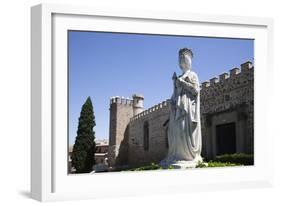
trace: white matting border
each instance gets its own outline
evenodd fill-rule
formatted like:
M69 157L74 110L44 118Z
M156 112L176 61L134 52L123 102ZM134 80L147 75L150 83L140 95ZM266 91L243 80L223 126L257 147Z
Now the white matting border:
M134 11L106 9L100 9L85 7L54 5L49 4L32 7L32 131L32 172L31 177L32 197L40 201L120 196L125 195L196 191L209 191L215 189L232 189L249 187L268 186L272 184L272 173L273 137L266 132L270 129L270 115L266 112L270 105L271 99L265 99L264 94L270 95L273 84L269 77L273 75L272 60L272 23L271 19L259 18L221 16L178 13L158 13L143 11ZM158 171L115 173L106 173L90 175L67 175L67 56L67 30L109 31L116 32L161 34L224 37L235 38L246 38L255 39L255 120L255 166L231 168L213 168L186 170Z

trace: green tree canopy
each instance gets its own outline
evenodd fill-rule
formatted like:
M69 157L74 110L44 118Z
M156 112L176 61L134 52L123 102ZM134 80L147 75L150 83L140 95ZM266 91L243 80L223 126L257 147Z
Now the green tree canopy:
M89 96L86 101L83 105L81 111L79 119L77 134L71 158L72 158L72 164L74 168L75 168L77 173L87 173L92 171L95 163L95 131L94 133L93 128L96 124L95 123L95 119L92 102Z

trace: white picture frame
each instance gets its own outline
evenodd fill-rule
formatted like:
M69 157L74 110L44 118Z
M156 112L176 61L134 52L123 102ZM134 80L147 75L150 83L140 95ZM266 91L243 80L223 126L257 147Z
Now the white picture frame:
M79 199L158 193L173 193L195 191L205 191L243 188L248 187L268 187L273 185L273 136L266 132L270 129L269 117L266 113L266 108L270 108L270 94L268 99L262 98L264 92L270 93L273 85L268 77L273 75L273 20L268 18L209 15L182 13L163 13L147 11L117 10L110 8L98 8L50 4L41 4L31 8L31 67L32 78L31 93L32 97L31 104L32 111L31 118L31 197L40 201ZM66 111L67 97L67 52L67 37L66 33L67 29L163 34L170 34L238 38L255 38L255 120L255 166L232 168L215 168L184 170L113 173L86 175L67 175L67 168L67 115ZM264 140L265 133L267 138Z

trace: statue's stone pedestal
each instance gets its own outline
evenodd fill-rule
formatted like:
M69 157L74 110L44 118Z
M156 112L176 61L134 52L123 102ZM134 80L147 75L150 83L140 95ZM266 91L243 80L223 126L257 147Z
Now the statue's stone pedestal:
M203 160L201 156L197 156L195 159L191 160L178 160L177 158L173 157L168 157L160 162L159 165L160 165L164 168L168 168L173 167L175 169L181 169L196 168L197 164L204 161Z
M198 161L187 161L183 160L177 161L170 161L162 160L159 164L164 168L169 168L171 167L175 169L181 169L196 168L196 166L198 163Z

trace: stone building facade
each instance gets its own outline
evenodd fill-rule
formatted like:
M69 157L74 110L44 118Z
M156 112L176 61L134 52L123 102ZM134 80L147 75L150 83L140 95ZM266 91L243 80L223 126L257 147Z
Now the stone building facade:
M95 158L95 164L105 164L107 158L108 150L108 144L99 144L101 145L96 145Z
M200 93L200 106L202 130L202 155L204 159L210 160L221 154L230 153L247 153L252 154L254 150L254 133L253 129L254 99L254 69L251 62L246 62L241 64L241 68L234 68L228 73L224 73L220 75L202 83ZM169 118L170 104L168 99L148 109L144 110L143 105L144 97L141 95L133 95L132 99L120 97L113 97L110 101L110 122L109 141L108 162L110 167L131 167L145 165L149 164L153 162L157 163L165 157L168 151L167 127Z

